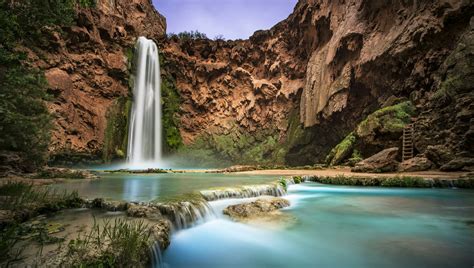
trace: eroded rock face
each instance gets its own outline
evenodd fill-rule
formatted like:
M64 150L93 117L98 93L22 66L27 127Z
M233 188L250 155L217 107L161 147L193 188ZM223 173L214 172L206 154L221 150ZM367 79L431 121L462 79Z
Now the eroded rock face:
M104 143L104 134L107 124L106 112L117 98L129 95L129 78L128 57L138 36L145 36L156 39L164 34L166 26L165 19L154 8L150 0L98 0L96 8L81 8L77 10L77 15L74 26L62 28L62 33L56 30L51 30L50 44L43 46L39 45L35 49L21 48L27 52L31 64L45 71L46 78L49 84L49 92L55 97L48 105L50 112L54 114L54 127L50 149L52 155L59 154L65 151L90 155L97 155L102 151Z
M240 153L255 148L261 150L246 157L253 160L259 158L296 165L303 165L323 162L330 149L336 145L372 112L384 106L392 99L411 100L416 107L419 117L415 125L417 138L415 144L417 153L423 153L439 167L456 158L472 156L474 148L472 80L472 15L474 8L472 1L447 0L443 1L410 1L396 0L388 2L362 0L336 1L300 0L290 16L269 30L257 32L247 40L228 41L160 39L166 27L164 18L156 12L149 0L117 1L100 0L96 9L79 9L75 26L64 28L62 34L53 30L48 46L33 49L25 48L33 65L44 70L55 99L49 103L49 108L55 115L53 136L50 150L54 155L66 151L96 155L104 149L104 133L107 126L107 111L119 97L128 96L128 82L127 50L133 46L137 36L142 35L158 40L166 63L162 74L175 80L181 100L179 119L179 131L186 145L192 145L202 135L230 137L216 146L216 150L226 151L223 145L239 148L229 157L235 160ZM455 87L454 95L450 90L447 98L434 98L438 91ZM399 137L394 137L387 147L396 146ZM442 154L428 148L448 148ZM263 140L267 142L263 149L258 146ZM374 152L360 152L368 156ZM245 141L248 146L238 147ZM269 140L257 138L271 136ZM237 132L243 135L230 135Z
M228 134L236 129L255 133L263 129L277 129L279 144L295 138L288 146L285 157L285 163L298 165L322 162L331 148L342 140L361 121L369 114L385 105L392 99L410 99L426 119L426 128L418 128L420 137L432 132L429 128L434 123L441 129L444 121L452 121L453 128L444 133L452 141L465 139L466 124L473 108L465 105L470 99L465 96L458 98L459 109L449 110L443 115L437 113L436 102L429 97L437 90L452 64L443 68L443 63L470 28L469 22L474 6L470 1L403 1L399 0L387 2L373 1L332 1L300 0L291 15L268 31L258 31L248 40L229 41L193 40L182 41L170 40L164 44L164 56L172 63L167 73L174 77L183 100L180 131L186 144L192 144L200 134ZM305 127L303 135L296 135L290 124L292 110L299 111L299 122ZM432 138L423 138L417 147L418 152L424 153L428 145L435 145ZM450 153L467 152L465 145L457 145L449 149ZM463 59L457 58L464 63L470 57L468 52ZM400 137L395 137L389 146L394 146ZM438 117L457 119L439 121Z

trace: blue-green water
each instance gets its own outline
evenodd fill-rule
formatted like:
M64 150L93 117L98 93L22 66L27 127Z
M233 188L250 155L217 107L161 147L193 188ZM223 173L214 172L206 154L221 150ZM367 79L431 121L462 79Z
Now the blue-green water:
M279 177L271 175L264 176L260 175L219 174L205 173L176 173L154 174L137 174L115 173L100 173L100 179L91 181L78 180L60 184L51 185L52 188L60 191L67 190L77 190L82 197L93 198L100 197L108 199L131 201L151 201L151 200L168 198L214 187L223 187L254 184L260 184L274 181Z
M164 252L163 259L165 267L350 267L474 267L474 192L454 189L392 189L327 186L313 183L291 186L287 197L292 204L284 213L296 218L296 224L279 230L262 227L256 227L231 221L221 214L222 201L210 202L220 216L193 228L176 233L169 248Z

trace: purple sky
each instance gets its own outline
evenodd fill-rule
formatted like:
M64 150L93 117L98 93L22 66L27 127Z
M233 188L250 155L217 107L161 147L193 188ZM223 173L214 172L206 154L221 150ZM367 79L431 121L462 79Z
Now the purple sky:
M168 27L167 32L180 33L178 32L196 30L206 33L209 38L213 38L217 35L221 34L227 39L246 39L250 36L257 30L268 29L280 21L288 17L296 4L297 0L152 0L158 11L166 17Z

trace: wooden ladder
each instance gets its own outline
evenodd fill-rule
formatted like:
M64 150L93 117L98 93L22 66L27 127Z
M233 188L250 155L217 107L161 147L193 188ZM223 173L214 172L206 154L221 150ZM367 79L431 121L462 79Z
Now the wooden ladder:
M409 124L404 128L403 133L403 137L402 160L404 161L413 158L414 150L414 124Z

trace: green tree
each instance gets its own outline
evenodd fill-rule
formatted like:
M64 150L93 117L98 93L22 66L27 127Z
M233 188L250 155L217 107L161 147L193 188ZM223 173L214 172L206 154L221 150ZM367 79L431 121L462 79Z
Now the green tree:
M45 103L47 83L42 71L28 67L24 64L26 57L24 53L18 51L19 46L34 46L40 44L46 38L44 32L49 27L59 31L64 26L68 26L74 24L76 4L86 7L95 6L95 0L24 0L20 1L8 0L0 0L0 150L5 150L18 152L25 156L32 168L45 164L50 136L51 125L48 110Z

